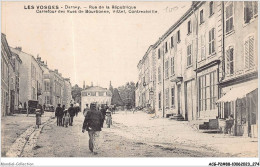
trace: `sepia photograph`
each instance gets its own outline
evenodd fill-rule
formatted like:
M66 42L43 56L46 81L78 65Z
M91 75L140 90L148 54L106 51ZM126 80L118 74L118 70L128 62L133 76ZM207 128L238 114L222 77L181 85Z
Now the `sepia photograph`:
M259 166L258 131L258 1L89 1L1 1L1 158L1 166L37 166L51 164L55 160L56 165L68 165L77 158L81 158L81 163L73 164L73 166L89 165L82 158L95 159L94 165L101 163L108 165L102 158L114 161L118 158L143 158L151 162L157 158L171 158L170 165L197 165L188 160L203 158L205 166ZM124 165L132 165L134 159L129 159ZM42 158L39 162L31 158ZM52 158L66 158L66 160L56 159Z

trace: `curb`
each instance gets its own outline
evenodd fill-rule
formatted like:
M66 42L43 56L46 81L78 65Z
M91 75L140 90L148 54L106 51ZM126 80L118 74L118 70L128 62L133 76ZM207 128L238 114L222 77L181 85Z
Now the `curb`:
M6 155L6 157L19 157L21 156L26 145L28 141L32 138L33 134L35 134L35 131L37 131L36 127L34 126L36 125L29 127L26 131L19 136L15 141L7 152ZM45 125L53 118L51 117L49 117L43 124L39 129L40 130L39 133L40 135L40 132Z

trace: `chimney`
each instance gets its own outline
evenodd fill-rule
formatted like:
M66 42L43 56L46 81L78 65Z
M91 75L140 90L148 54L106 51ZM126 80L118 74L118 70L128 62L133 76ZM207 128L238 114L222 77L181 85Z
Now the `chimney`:
M85 81L83 81L83 89L85 89Z
M21 51L22 51L22 47L17 47L14 49Z
M54 69L55 73L58 73L58 69Z
M91 82L91 87L93 87L93 82Z

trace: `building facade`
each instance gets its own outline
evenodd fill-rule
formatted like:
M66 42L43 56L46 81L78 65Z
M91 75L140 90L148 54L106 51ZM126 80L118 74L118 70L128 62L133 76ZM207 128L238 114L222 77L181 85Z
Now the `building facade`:
M63 105L63 95L64 83L64 79L61 74L62 73L59 73L57 69L53 70L50 70L50 93L51 95L50 102L55 108L59 104Z
M72 89L71 83L69 78L64 78L64 82L63 93L63 105L65 105L67 109L68 107L69 109L71 102L72 104L72 100L71 87Z
M141 106L148 102L147 97L143 94L148 91L143 86L143 81L146 75L147 69L151 69L154 83L153 87L155 107L156 114L165 117L173 115L179 115L185 120L206 120L220 118L227 118L228 113L224 113L224 104L217 105L216 101L228 92L231 88L258 82L257 72L258 68L257 62L258 30L258 6L257 2L239 2L195 1L191 6L186 13L163 34L149 49L153 54L151 62L155 64L146 66L147 54L138 62L139 77L136 92L136 102ZM234 108L234 104L228 104L230 108Z
M258 95L257 90L258 86L258 1L248 1L242 2L223 2L223 6L225 14L223 18L224 25L223 38L224 36L223 59L224 64L223 69L223 75L219 82L220 90L221 102L219 105L219 117L225 119L232 114L235 119L235 132L238 134L252 136L257 136L258 122L258 114L257 103ZM253 92L245 92L247 94L238 98L236 97L227 97L228 94L238 94L248 89L252 91L251 88L257 89Z
M22 62L23 62L20 67L20 98L19 98L21 103L23 104L26 103L27 105L29 100L36 100L40 102L38 103L43 105L42 93L43 77L43 70L41 67L38 63L35 57L29 54L22 51L22 48L18 47L16 48L11 48L11 51L19 56Z
M4 116L10 114L10 102L11 96L10 98L11 82L10 75L13 75L14 69L14 67L12 61L12 54L9 47L5 34L1 33L1 115Z
M87 103L90 107L90 103L97 103L97 105L105 104L110 105L111 103L112 94L111 91L106 88L104 88L97 86L92 86L90 87L85 89L81 91L81 110L83 111Z
M12 59L14 67L14 71L12 75L12 79L14 83L13 88L13 94L15 95L11 96L11 101L14 105L13 106L13 111L17 111L18 109L18 107L20 103L20 74L21 76L20 72L20 68L22 63L22 61L19 56L19 55L12 52Z

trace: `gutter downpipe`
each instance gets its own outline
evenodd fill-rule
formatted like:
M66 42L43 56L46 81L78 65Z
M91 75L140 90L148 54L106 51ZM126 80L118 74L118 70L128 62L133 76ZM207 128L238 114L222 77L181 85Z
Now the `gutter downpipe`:
M199 109L198 111L199 102L198 97L199 99L198 90L199 92L198 81L198 74L197 70L198 64L198 30L199 26L198 23L198 19L195 13L194 5L192 6L194 17L195 15L196 25L196 61L195 72L195 76L196 92L196 110L197 118L196 118L197 120L200 116Z
M163 52L162 56L163 66L162 70L163 68L163 75L162 76L163 78L162 83L163 81L162 86L162 90L163 88L162 92L162 96L163 104L162 102L163 106L162 104L163 109L162 107L163 111L163 119L165 116L165 102L164 87L164 78L165 80L164 71L165 71L164 67L165 69L164 64L164 54L165 56L164 51L164 46L163 44L162 54Z

